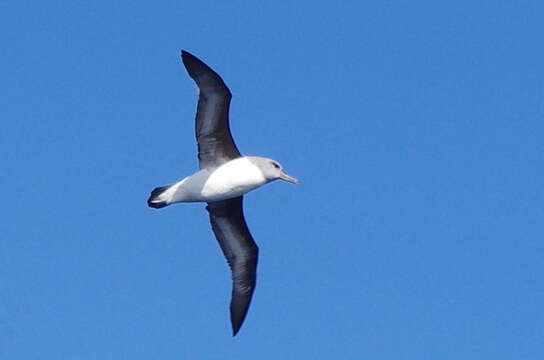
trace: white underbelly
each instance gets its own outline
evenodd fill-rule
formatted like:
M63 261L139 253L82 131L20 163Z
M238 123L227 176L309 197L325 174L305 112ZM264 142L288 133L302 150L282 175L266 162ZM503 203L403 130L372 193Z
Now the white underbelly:
M211 172L207 170L202 170L181 181L177 184L172 197L171 202L207 202L224 200L242 195L266 183L266 180L260 170L248 160L244 158L238 158L223 165Z
M203 201L217 201L231 198L239 196L244 194L260 186L260 184L254 184L240 183L232 182L227 184L224 182L217 182L211 181L206 183L201 193Z

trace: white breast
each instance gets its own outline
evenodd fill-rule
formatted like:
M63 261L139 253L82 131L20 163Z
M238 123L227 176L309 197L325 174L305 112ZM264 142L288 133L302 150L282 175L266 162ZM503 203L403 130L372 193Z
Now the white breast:
M247 159L243 157L231 161L221 166L211 173L202 190L202 194L206 199L210 199L216 201L239 196L252 190L266 183L266 180L260 169Z
M169 202L203 202L218 201L239 196L244 194L266 183L266 180L260 169L246 158L242 157L228 162L211 172L205 169L198 172L184 179L173 186L171 190L171 197Z

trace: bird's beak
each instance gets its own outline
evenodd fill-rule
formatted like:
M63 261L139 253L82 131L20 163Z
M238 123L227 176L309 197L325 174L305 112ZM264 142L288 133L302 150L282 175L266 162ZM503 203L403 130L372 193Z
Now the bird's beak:
M279 178L282 178L280 179L296 184L300 183L298 179L291 176L282 170L280 173Z

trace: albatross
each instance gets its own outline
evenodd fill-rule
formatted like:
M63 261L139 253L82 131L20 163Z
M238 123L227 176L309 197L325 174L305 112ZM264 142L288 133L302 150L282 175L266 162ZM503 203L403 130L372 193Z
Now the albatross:
M246 316L256 284L256 271L258 259L258 248L247 226L243 212L243 195L267 183L279 179L297 184L299 180L285 172L279 162L265 157L245 156L241 155L232 137L229 125L229 108L232 95L229 89L219 75L198 58L186 51L181 51L182 61L190 77L196 82L199 92L195 126L198 149L199 171L173 184L158 187L153 190L147 202L151 208L161 208L175 203L186 202L206 202L212 229L231 270L232 282L232 292L230 306L230 314L233 336L237 334Z

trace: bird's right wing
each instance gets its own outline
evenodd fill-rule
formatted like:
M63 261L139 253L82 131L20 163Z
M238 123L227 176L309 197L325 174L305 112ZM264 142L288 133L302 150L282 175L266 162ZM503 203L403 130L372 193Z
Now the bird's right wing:
M233 337L238 332L246 316L256 284L256 271L258 259L258 248L251 235L244 218L243 211L243 196L240 197L209 203L206 208L209 212L212 228L223 252L231 269L233 282L232 295L230 306L231 323L233 332Z
M182 60L190 76L196 83L199 89L199 97L197 109L195 129L198 146L199 165L200 169L218 167L224 163L241 156L235 144L230 131L229 122L229 108L232 94L219 75L203 62L193 55L185 51L181 51Z

